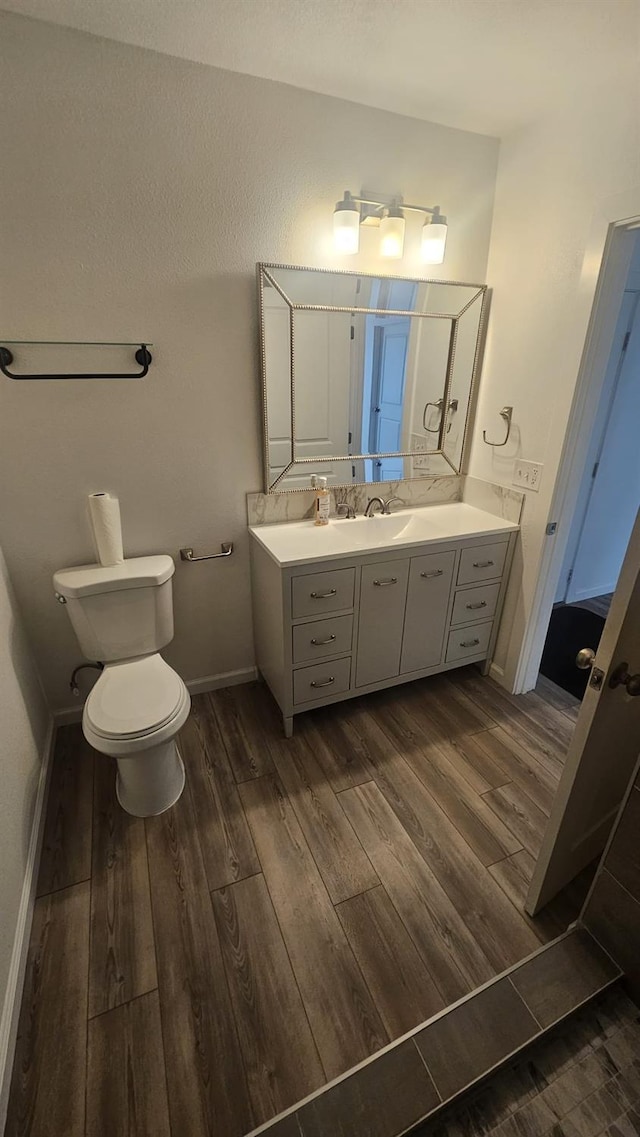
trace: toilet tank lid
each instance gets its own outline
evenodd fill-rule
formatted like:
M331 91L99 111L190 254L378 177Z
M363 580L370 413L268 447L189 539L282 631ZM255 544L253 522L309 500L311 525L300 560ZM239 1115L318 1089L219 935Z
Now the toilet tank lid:
M110 566L95 564L84 565L60 570L54 573L53 580L54 587L57 593L67 598L78 598L90 595L140 587L158 586L166 582L175 572L174 562L168 554L125 559L121 564Z

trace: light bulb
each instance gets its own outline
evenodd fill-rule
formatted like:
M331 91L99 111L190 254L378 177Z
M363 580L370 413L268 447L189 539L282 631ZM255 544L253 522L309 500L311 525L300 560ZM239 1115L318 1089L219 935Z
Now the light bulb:
M357 253L359 248L360 216L360 210L347 191L343 200L337 203L333 216L334 245L337 252L348 255Z
M405 222L404 218L399 210L391 212L380 219L380 255L389 258L400 258L403 254L404 244Z
M435 220L425 222L422 232L422 241L421 250L422 260L428 264L443 264L447 234L447 226L446 219L437 213Z

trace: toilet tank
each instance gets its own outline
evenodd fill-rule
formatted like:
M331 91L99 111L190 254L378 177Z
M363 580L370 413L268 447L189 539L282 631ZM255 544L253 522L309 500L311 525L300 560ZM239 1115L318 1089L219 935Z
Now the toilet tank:
M57 599L65 605L83 653L88 659L109 662L151 654L158 651L173 639L172 577L176 567L168 554L128 559L115 566L87 565L57 571L52 578Z

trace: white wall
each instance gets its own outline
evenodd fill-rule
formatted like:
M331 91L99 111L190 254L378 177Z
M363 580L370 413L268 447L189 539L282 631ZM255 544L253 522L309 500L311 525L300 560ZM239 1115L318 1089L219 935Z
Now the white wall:
M167 656L187 680L253 665L245 493L262 487L254 273L257 260L381 270L375 231L365 235L360 256L337 262L330 246L332 209L345 187L403 193L408 200L440 204L451 220L444 278L485 280L498 143L488 137L461 132L3 14L0 18L0 214L2 258L2 333L17 338L154 340L154 362L146 382L0 384L0 532L49 695L57 707L70 703L67 679L80 654L63 608L54 603L50 580L55 568L92 559L83 495L101 488L121 497L126 555L176 550L183 544L214 551L222 540L234 540L237 551L229 561L179 566L175 580L176 638ZM395 274L419 274L419 220L407 224L416 254L392 265Z
M514 683L531 610L545 539L545 531L563 446L607 230L607 219L627 217L621 198L636 186L640 214L640 147L638 143L639 79L620 70L618 86L602 87L593 103L583 99L502 142L488 277L494 292L469 472L474 476L510 485L516 455L545 464L539 494L528 492L523 521L522 547L516 559L494 662L509 686ZM502 425L497 413L504 404L514 405L512 442L503 450L493 450L481 442L482 427L493 432Z
M15 937L21 908L34 815L34 808L47 741L50 715L33 664L2 554L0 549L0 901L0 1129L2 1125L7 1085L2 1086L3 1068L11 1049L11 1035L16 1023L12 1019L15 988L18 978L11 968Z

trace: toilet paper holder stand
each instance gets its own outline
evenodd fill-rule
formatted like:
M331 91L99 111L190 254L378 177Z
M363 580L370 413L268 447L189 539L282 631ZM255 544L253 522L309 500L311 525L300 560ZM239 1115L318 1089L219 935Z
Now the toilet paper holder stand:
M180 548L180 554L181 560L188 562L194 562L220 558L232 555L234 549L233 542L221 542L221 553L196 556L192 547Z

